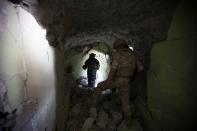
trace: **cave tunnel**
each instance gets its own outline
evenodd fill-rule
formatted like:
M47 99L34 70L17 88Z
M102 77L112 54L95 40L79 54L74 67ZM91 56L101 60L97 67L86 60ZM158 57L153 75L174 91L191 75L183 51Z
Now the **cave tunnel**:
M197 20L193 1L181 0L113 0L86 0L82 1L70 0L0 0L0 131L177 131L196 130L195 126L196 118L196 88L195 84L196 64L196 26ZM94 88L89 88L88 81L88 71L83 69L83 66L93 52L100 65L98 70L96 71ZM115 47L116 40L123 40L126 46ZM99 90L100 85L108 81L111 80L104 90ZM128 73L130 74L133 72L131 76L124 76ZM134 63L130 63L131 58L133 58ZM116 76L112 80L111 75ZM120 75L120 71L125 72ZM125 54L129 54L128 58ZM117 65L115 61L119 62Z
M74 80L78 81L79 85L80 86L87 87L88 85L87 75L87 71L82 68L85 62L89 57L90 54L93 53L97 56L94 57L99 61L99 65L100 65L99 69L96 73L96 76L95 87L97 87L97 84L107 79L108 74L110 70L110 65L111 61L110 56L111 58L110 50L107 44L100 42L97 42L90 44L73 48L74 49L69 49L69 51L66 51L64 55L65 55L65 67L68 69L68 72L72 72L71 73ZM69 68L71 68L72 71L70 71L69 70Z

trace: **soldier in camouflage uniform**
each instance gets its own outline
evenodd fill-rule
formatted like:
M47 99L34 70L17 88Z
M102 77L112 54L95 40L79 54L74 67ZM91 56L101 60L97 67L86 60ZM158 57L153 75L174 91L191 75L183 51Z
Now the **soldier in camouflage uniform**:
M97 91L98 90L103 90L108 88L113 87L117 88L119 93L122 104L122 109L125 117L130 116L131 116L132 113L130 107L130 102L129 100L130 96L129 91L130 93L129 87L130 89L130 83L131 77L133 77L135 71L138 70L138 71L143 70L143 66L135 56L133 52L133 51L130 50L125 40L121 39L119 39L115 41L114 46L115 51L113 53L113 57L111 69L107 80L101 83L99 83Z
M86 68L87 70L88 81L88 85L90 88L94 88L95 87L96 73L100 66L99 61L95 58L95 54L93 53L91 53L88 60L86 60L85 64L83 66L84 71Z

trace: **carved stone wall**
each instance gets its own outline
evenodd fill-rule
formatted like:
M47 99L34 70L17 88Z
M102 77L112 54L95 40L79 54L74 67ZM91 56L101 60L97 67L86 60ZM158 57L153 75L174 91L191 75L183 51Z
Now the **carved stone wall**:
M87 44L99 41L107 43L111 46L116 38L123 38L130 42L130 44L135 44L135 50L138 55L143 59L146 64L148 64L148 58L146 58L147 54L149 55L149 52L153 43L167 39L167 33L171 20L176 3L176 1L166 0L84 0L86 1L78 0L24 0L21 6L22 6L33 14L41 25L47 30L47 37L49 44L55 47L59 47L62 49L69 49L70 47L77 46L84 44Z
M14 131L23 131L32 130L36 131L45 130L50 131L54 128L55 114L56 103L55 98L55 80L54 63L53 50L49 46L42 31L43 31L36 22L36 21L30 14L20 7L14 6L6 1L0 0L0 112L2 113L11 112L17 108L16 114L15 112L16 117L12 117L10 121L6 121L2 126L1 122L0 131L3 126L14 126ZM1 120L2 123L2 117Z

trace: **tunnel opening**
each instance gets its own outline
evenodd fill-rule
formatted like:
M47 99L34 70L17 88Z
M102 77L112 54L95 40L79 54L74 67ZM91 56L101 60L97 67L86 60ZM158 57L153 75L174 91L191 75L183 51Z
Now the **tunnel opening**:
M88 81L87 70L85 70L82 68L85 62L89 57L90 54L93 53L95 54L95 57L99 62L100 67L99 68L96 73L95 88L97 87L98 83L99 83L107 79L111 66L110 67L111 60L111 56L110 49L107 44L106 44L102 42L96 42L88 45L77 47L75 47L66 52L65 53L65 60L66 72L71 74L71 77L75 80L78 85L78 87L85 89L93 89L89 87L88 86Z
M65 124L64 129L69 131L76 130L86 131L91 130L116 130L120 131L125 130L134 130L135 126L139 130L143 130L142 127L143 123L141 117L137 114L140 113L136 110L136 106L134 102L129 100L128 94L129 90L123 91L119 87L123 86L116 83L117 78L112 82L118 85L110 84L105 90L99 91L98 90L94 91L90 90L86 87L88 83L87 76L87 71L82 68L85 62L89 58L89 54L94 53L96 54L96 57L99 61L101 66L97 73L96 85L95 88L99 88L99 84L97 87L97 84L101 83L110 77L110 73L113 69L113 60L115 60L115 52L118 52L116 48L113 50L104 43L100 42L96 42L94 43L82 46L78 46L70 49L64 54L65 58L65 82L64 89L66 102L64 98L64 103L66 107L67 114L66 112ZM129 53L133 52L133 47L128 45L128 42L125 50ZM127 127L127 123L131 123L131 128ZM125 114L128 108L129 115ZM128 104L123 101L128 101ZM125 83L129 81L126 80Z

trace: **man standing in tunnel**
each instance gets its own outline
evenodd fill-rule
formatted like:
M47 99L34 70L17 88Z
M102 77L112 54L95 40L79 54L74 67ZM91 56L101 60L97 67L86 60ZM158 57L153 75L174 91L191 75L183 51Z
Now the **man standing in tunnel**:
M131 78L134 77L136 71L140 71L143 70L143 66L141 63L134 54L132 50L130 50L128 46L126 41L122 39L119 39L115 41L113 47L114 48L112 64L110 72L107 80L99 84L96 90L102 90L111 88L115 88L114 87L118 89L119 94L122 104L122 110L126 118L130 117L132 114L133 113L130 106L130 82Z
M92 52L89 56L89 59L85 61L85 65L84 63L83 68L84 70L87 69L88 82L88 86L91 88L94 88L95 87L96 73L100 66L99 61L95 58L95 54L93 53Z

